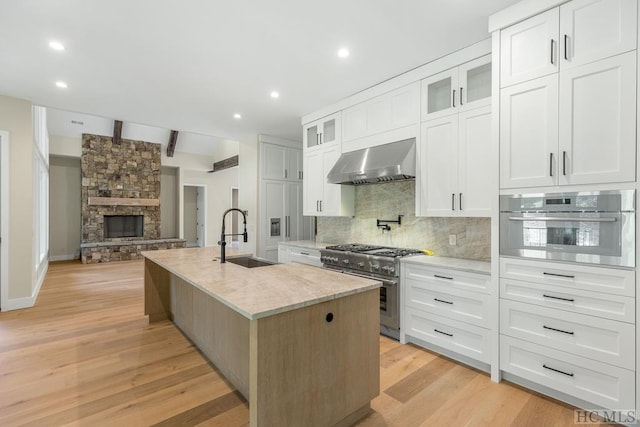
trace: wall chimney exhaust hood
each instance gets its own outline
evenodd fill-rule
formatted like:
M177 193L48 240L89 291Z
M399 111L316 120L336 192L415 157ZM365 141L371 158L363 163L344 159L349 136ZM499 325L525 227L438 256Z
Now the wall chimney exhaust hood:
M405 140L386 144L342 154L327 176L327 183L356 185L378 183L400 180L414 179L416 172L416 153L415 149L416 139L412 138Z

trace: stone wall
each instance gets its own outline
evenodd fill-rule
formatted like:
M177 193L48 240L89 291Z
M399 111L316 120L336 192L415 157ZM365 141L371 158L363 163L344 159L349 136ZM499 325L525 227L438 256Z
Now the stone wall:
M415 216L415 181L402 181L380 184L356 186L355 217L317 217L317 241L329 243L361 243L420 249L431 249L438 256L483 260L489 260L491 255L491 229L490 218L460 218L434 217L424 218ZM376 227L376 219L395 220L402 214L402 225L390 224L391 230L384 232ZM456 235L457 245L449 245L449 234Z
M160 206L128 206L88 205L88 197L104 197L146 199L160 199L160 181L161 145L152 143L122 139L120 143L114 144L111 137L83 134L82 141L81 173L82 177L82 243L92 243L108 241L122 241L135 240L136 238L105 239L103 216L108 215L144 215L144 228L142 240L158 239L160 235Z

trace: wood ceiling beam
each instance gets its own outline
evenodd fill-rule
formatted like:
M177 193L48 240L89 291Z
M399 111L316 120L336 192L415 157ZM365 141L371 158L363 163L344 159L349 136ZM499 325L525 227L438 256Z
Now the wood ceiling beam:
M123 122L119 120L115 120L114 122L113 141L114 144L119 144L121 141L122 128Z
M173 157L177 141L178 133L179 132L175 130L171 130L171 132L167 148L167 157Z

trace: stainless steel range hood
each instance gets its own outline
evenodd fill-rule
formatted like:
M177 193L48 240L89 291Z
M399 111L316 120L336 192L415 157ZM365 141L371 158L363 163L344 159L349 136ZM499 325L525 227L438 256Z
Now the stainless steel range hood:
M356 185L377 183L401 180L414 179L416 172L416 161L415 138L386 144L342 154L327 176L327 183Z

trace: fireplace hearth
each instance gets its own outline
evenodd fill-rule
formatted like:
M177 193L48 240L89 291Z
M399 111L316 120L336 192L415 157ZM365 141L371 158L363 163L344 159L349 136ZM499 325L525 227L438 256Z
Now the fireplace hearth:
M118 238L143 237L144 223L144 215L104 215L104 238Z

